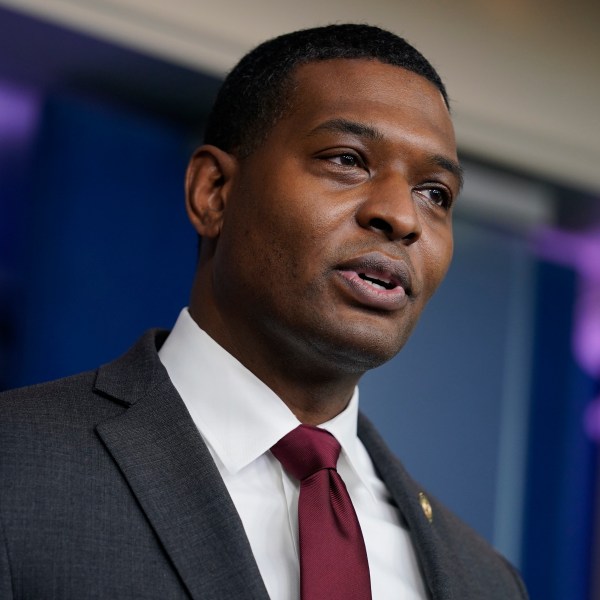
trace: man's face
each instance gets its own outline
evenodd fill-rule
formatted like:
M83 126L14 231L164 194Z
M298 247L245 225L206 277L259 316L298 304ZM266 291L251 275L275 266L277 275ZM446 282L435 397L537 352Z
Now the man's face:
M428 81L412 72L373 60L338 59L311 63L297 68L291 107L259 146L248 158L240 160L227 197L223 222L213 258L213 282L216 305L231 328L299 361L314 360L317 365L333 365L347 372L363 372L393 357L405 343L426 303L445 275L452 255L451 204L459 192L460 182L453 128L440 92Z

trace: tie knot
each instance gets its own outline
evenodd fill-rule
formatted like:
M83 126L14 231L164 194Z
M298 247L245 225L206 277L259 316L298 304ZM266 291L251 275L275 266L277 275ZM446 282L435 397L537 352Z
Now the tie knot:
M339 442L329 432L312 426L300 425L277 442L270 450L288 472L297 479L301 481L309 477L318 471L324 469L335 469L341 449Z

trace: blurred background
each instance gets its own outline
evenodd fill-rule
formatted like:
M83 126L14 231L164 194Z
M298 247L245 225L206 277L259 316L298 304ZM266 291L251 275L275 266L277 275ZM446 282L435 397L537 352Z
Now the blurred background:
M600 600L600 476L597 444L600 437L600 95L600 3L552 0L359 1L179 0L0 0L0 389L43 381L94 367L124 352L147 327L170 327L187 298L194 268L196 240L183 209L183 175L192 149L201 142L203 122L222 77L244 52L268 37L299 28L335 22L366 22L386 27L414 43L440 71L450 93L466 184L456 212L456 252L452 269L405 350L389 364L364 377L360 403L407 466L428 491L450 506L521 569L533 600Z

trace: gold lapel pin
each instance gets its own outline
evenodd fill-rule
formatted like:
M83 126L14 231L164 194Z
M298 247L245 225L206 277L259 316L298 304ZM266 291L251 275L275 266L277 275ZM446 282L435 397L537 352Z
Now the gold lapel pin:
M431 524L433 520L433 511L430 502L425 493L421 492L419 494L419 501L424 514Z

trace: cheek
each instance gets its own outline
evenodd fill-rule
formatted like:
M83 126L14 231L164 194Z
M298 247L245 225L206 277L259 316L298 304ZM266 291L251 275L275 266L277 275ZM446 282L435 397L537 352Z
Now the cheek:
M453 251L453 240L451 230L436 239L436 243L429 245L424 252L424 289L427 300L436 290L444 278L447 272L451 262Z
M222 233L221 263L226 268L235 272L238 278L246 282L261 281L265 292L278 288L289 289L293 282L305 279L306 256L312 247L310 236L310 218L298 211L296 205L284 196L275 196L270 193L259 198L245 197L246 205L231 213Z
M272 204L269 211L262 213L261 220L257 225L262 227L265 235L261 234L265 246L280 260L285 260L297 271L301 268L310 270L319 256L323 256L337 228L333 221L310 193L302 193L296 189L294 194L280 194Z

